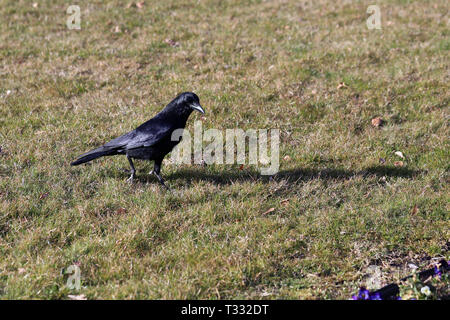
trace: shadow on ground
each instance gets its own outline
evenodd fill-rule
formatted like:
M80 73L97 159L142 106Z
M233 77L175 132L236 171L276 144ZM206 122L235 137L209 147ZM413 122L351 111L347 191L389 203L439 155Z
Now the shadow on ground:
M244 170L234 169L227 169L220 171L216 166L213 173L210 167L193 166L186 168L177 168L169 174L164 166L161 173L164 179L168 182L176 180L184 180L184 184L203 181L210 182L217 185L229 185L238 182L265 182L285 180L289 184L308 181L315 179L330 180L347 180L358 176L367 177L399 177L411 179L420 174L426 172L422 170L415 170L403 167L383 166L372 166L359 171L331 168L320 169L310 168L298 168L280 171L276 174L272 176L263 176L256 170L252 168L248 168ZM145 165L145 169L138 165L135 180L136 182L147 183L157 182L157 178L146 173L154 167L151 165ZM105 166L100 176L109 177L114 177L126 179L129 175L129 169Z
M394 177L413 178L423 171L402 168L381 166L375 166L358 171L338 169L321 169L301 168L281 171L272 176L262 176L259 172L252 170L236 170L236 172L229 171L217 172L210 172L206 169L200 168L183 168L165 176L165 179L170 182L172 180L183 180L187 183L202 181L210 182L219 185L227 185L239 182L268 182L273 180L278 181L284 180L291 184L317 179L336 180L345 180L359 176L367 177L371 176L382 177ZM143 182L149 181L149 177L140 176L139 180Z

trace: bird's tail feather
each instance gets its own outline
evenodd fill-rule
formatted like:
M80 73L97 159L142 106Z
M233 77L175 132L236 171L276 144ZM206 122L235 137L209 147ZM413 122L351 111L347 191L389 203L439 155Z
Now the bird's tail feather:
M90 161L103 156L113 155L117 153L115 149L106 148L102 146L102 147L92 150L78 157L79 158L70 164L74 166L82 164Z

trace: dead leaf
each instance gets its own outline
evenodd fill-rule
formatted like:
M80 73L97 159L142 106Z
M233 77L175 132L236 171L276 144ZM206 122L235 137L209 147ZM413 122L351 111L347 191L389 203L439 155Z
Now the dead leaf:
M171 39L165 39L165 42L171 46L174 47L178 47L179 45L179 43Z
M239 170L243 170L244 169L244 165L242 163L239 168Z
M404 162L402 161L395 161L394 164L395 167L403 167L404 166Z
M340 82L337 87L337 89L345 88L348 87L344 82Z
M281 199L280 204L284 205L288 205L289 203L289 199L285 199L283 200L282 201Z
M139 9L143 8L144 4L144 1L139 1L141 2L129 2L126 6L127 10L128 9L132 7L135 7Z
M276 208L271 207L273 208L271 208L265 212L263 213L262 214L262 215L266 215L276 210L274 209Z
M79 295L68 295L68 298L72 300L87 300L86 296L83 294Z
M32 8L37 8L38 7L38 3L36 2L35 3L34 2L32 6L34 7Z
M19 268L18 271L19 274L23 274L26 270L25 268Z
M396 155L402 158L402 159L406 159L405 158L402 152L398 151L396 151L395 154Z
M412 209L410 213L412 214L410 215L416 215L418 212L418 207L416 203Z
M116 214L126 214L127 212L128 211L124 208L118 208L120 209L116 210Z
M118 26L116 26L113 31L115 33L120 33L121 31L120 27Z
M383 125L384 121L381 117L376 117L371 120L372 125L375 127L379 127Z
M48 197L49 193L50 192L46 192L42 194L41 194L39 198L39 200L42 200Z
M292 158L288 155L286 155L283 159L283 160L288 161L292 160L290 159Z
M409 268L414 270L418 269L418 266L412 263L409 263L408 266Z

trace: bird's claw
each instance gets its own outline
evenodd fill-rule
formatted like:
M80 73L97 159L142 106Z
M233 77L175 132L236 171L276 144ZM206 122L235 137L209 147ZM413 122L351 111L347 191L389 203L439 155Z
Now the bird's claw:
M160 183L164 186L167 191L172 192L172 191L164 182Z
M133 183L133 180L135 176L133 173L126 181L129 183Z
M164 186L166 190L171 191L171 190L165 183L164 179L158 174L153 170L148 174L152 174L155 175L158 180L162 186Z

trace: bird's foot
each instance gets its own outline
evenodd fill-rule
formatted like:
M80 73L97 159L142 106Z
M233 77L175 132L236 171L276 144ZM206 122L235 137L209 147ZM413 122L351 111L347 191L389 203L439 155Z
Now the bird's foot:
M171 190L165 183L164 179L157 173L153 170L150 172L155 175L159 181L161 185L165 187L167 189L165 190L171 191Z
M135 175L133 172L127 180L127 182L132 183L133 183L133 178L134 180Z
M165 187L165 189L170 192L173 191L163 182L160 183Z

